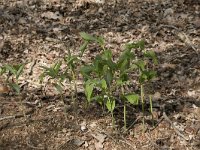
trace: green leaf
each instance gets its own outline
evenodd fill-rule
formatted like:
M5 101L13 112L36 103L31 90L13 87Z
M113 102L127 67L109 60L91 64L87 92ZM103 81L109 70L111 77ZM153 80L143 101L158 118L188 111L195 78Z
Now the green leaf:
M107 60L106 63L112 71L115 71L117 69L117 65L110 59L111 60Z
M141 60L139 60L134 64L137 65L140 69L141 71L145 70L145 67L146 65L145 61Z
M135 56L134 53L132 53L130 49L128 49L124 51L119 58L118 62L117 63L118 68L121 70L125 70L125 69L130 67L130 65L131 59L132 61Z
M57 77L59 73L60 67L62 63L61 61L56 63L51 67L41 66L39 66L45 70L44 72L44 76L48 75L49 76L53 78L57 78Z
M143 40L139 41L137 44L140 48L142 50L144 50L145 46L145 41Z
M117 86L119 86L123 85L123 83L122 79L117 79L116 82Z
M134 49L139 48L137 44L133 43L127 43L125 46L125 50L130 50L134 48Z
M104 45L104 41L103 37L97 37L96 40L99 44L99 45L103 46Z
M94 68L94 67L90 65L85 65L87 66L83 66L81 69L81 74L85 77L83 78L89 79L91 76L90 75Z
M129 62L126 58L124 61L123 60L121 64L120 62L119 68L121 72L122 72L129 68L130 66L130 60Z
M104 69L105 71L104 78L108 86L110 86L113 80L113 75L112 71L108 68L109 69ZM106 67L106 66L105 65L105 67Z
M6 72L6 68L2 66L1 68L0 66L0 76L4 74Z
M135 64L131 64L129 69L132 70L137 69L139 67Z
M56 75L58 75L60 68L62 64L62 62L61 61L57 62L54 66L53 69Z
M144 54L144 56L152 59L154 63L154 64L158 64L158 61L156 55L154 51L146 51Z
M75 61L79 60L78 59L78 57L76 56L72 56L68 59L67 64L68 65L73 66Z
M139 99L139 95L137 94L129 94L124 97L129 101L127 102L129 102L134 105L138 105Z
M6 69L12 73L14 75L18 74L17 73L17 69L16 71L13 66L9 65L5 65Z
M108 99L106 103L106 108L107 106L108 111L113 112L115 108L115 100L111 98L108 97Z
M139 78L139 82L142 84L148 79L147 75L144 73L142 73Z
M20 86L18 84L14 83L9 83L9 85L13 90L17 92L18 95L20 92Z
M82 56L86 49L89 42L87 41L86 41L81 45L80 49L81 53L80 56Z
M40 83L42 83L44 79L45 75L45 73L42 73L39 77Z
M57 91L61 94L63 90L62 86L56 83L53 84Z
M66 72L60 73L59 77L59 81L62 83L64 80L69 79L71 82L71 78L72 78L70 74L66 71L68 70L64 71Z
M146 41L143 40L139 41L135 43L129 43L125 45L125 49L129 50L134 49L141 48L139 49L144 50L145 46L145 42Z
M88 102L91 102L91 98L95 84L96 83L94 83L90 80L88 80L85 84L85 94L87 98Z
M94 65L94 70L92 71L95 71L100 77L103 73L103 68L106 63L99 55L97 55L93 63Z
M112 51L108 49L104 51L101 56L103 60L104 59L107 60L112 59Z
M101 86L105 91L107 88L107 84L105 80L103 78L101 81Z
M45 66L41 66L39 67L45 70L45 71L49 71L50 69L50 68Z
M103 101L104 103L102 96L97 95L97 96L92 97L91 101L93 101L93 100L97 102L101 105L103 105Z
M87 41L95 41L97 39L91 35L84 32L81 32L79 33L82 38Z
M141 73L145 76L146 76L146 79L149 80L154 79L152 78L156 77L156 72L151 70L148 71L146 70Z
M57 74L55 71L55 69L51 68L49 68L49 71L45 72L45 74L53 78L56 78Z
M20 65L20 66L17 71L16 75L16 79L20 78L19 77L22 73L25 66L25 64L24 64Z
M128 81L129 79L129 77L127 73L121 73L120 76L120 80L121 78L122 82Z

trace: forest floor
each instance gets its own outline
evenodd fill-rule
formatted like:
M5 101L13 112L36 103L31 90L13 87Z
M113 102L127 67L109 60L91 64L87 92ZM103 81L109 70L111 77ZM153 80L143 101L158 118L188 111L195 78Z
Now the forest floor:
M94 0L79 3L74 0L6 0L8 1L0 0L0 66L6 64L27 63L23 75L19 81L23 91L18 95L11 91L9 93L0 95L0 150L7 150L19 149L23 150L36 149L65 150L73 150L77 149L98 150L102 149L107 150L136 150L134 149L145 150L163 149L168 150L196 150L200 149L200 4L199 0L126 0L128 1L119 0L118 3L108 0L103 4L94 3ZM158 76L150 85L146 85L147 89L151 89L153 96L153 106L155 127L152 124L151 116L147 113L145 117L145 132L143 132L142 117L141 111L133 107L129 107L127 116L128 120L128 131L124 133L122 129L123 125L123 115L120 107L116 108L114 113L116 120L116 131L111 128L111 117L109 113L102 113L101 107L93 102L86 110L84 106L86 99L83 93L83 86L80 78L78 81L78 107L76 111L71 107L70 92L67 83L64 96L68 109L64 114L62 101L54 89L49 86L44 89L42 84L39 83L39 76L42 71L40 67L44 65L48 66L61 59L67 54L67 48L77 53L82 42L79 32L83 31L95 35L101 35L105 40L108 47L117 55L121 52L125 43L137 41L143 39L146 41L146 48L154 50L158 57L159 65L156 67ZM84 58L86 62L98 54L98 49L92 44ZM0 84L3 84L4 80L0 79ZM25 118L22 112L25 112Z

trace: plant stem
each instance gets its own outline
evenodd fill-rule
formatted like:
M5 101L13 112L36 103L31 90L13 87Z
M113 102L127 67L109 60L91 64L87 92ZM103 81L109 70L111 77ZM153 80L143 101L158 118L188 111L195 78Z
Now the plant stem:
M127 124L126 119L126 105L124 100L124 130L126 131Z
M144 127L144 112L145 114L144 110L145 112L144 103L144 88L142 83L140 87L141 89L140 88L141 94L141 99L142 107L143 119L142 118L143 126L143 132L145 130Z
M74 93L72 94L72 98L74 106L74 110L78 109L77 108L77 103L76 103L78 95L77 94L77 90L76 77L75 73L72 67L69 69L71 69L72 77L74 89ZM75 98L74 99L74 97L75 97Z
M153 108L152 104L153 106L152 101L152 97L153 96L149 95L150 105L150 110L152 117L152 122L154 127L154 120L153 112Z
M64 94L60 93L60 96L63 103L64 109L64 113L66 116L67 112L66 107L63 95Z
M111 110L112 122L112 126L114 130L115 128L115 120L113 112L115 110ZM108 88L108 94L109 100L112 94L111 88ZM111 108L113 108L112 104L113 104L113 99L110 100L112 101L111 104Z
M111 111L112 121L112 128L115 129L115 121L113 111Z
M127 125L126 118L126 104L124 99L124 129L126 130ZM122 84L121 89L122 94L124 97L125 94L123 85Z

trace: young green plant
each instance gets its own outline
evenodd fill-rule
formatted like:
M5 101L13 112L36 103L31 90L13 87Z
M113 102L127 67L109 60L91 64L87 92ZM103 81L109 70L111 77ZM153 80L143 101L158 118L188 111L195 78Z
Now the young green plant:
M93 100L95 100L102 105L106 106L109 112L110 111L111 112L112 120L112 124L114 127L114 115L113 113L115 108L116 102L116 89L120 89L119 93L121 98L124 100L124 126L126 129L126 100L127 100L132 104L137 104L139 97L138 95L132 92L128 93L124 93L124 86L126 86L130 82L128 77L129 75L128 74L135 68L131 68L131 63L134 57L134 55L131 51L131 49L127 49L122 53L117 62L113 61L112 51L105 48L104 41L103 43L103 38L95 37L88 35L84 33L88 37L83 39L89 40L90 38L90 42L95 42L100 45L102 49L102 53L99 55L97 55L90 65L85 65L81 70L82 74L86 80L85 85L85 92L87 99L89 103ZM99 89L99 92L96 93L96 96L93 95L93 92L94 88ZM102 39L99 41L97 40Z
M144 43L144 41L142 41L135 43L127 44L126 47L130 49L139 49L142 54L141 53L140 59L136 59L133 65L135 65L139 72L139 77L140 91L140 95L142 107L143 117L143 131L144 129L144 120L145 106L144 101L145 97L144 86L147 82L149 82L154 78L156 77L156 72L153 70L149 69L149 66L152 61L155 66L158 62L157 63L157 58L155 52L150 50L145 50ZM152 105L149 106L151 107L150 109L152 112ZM150 103L152 103L151 99L150 98Z
M115 107L115 99L113 96L113 85L112 87L113 81L113 77L115 72L115 68L116 64L113 62L112 57L112 52L109 50L105 49L103 38L99 37L94 37L90 35L85 33L81 33L82 38L88 43L95 42L101 47L103 51L101 55L97 55L90 65L86 65L80 69L83 76L85 79L85 93L87 100L88 104L89 103L93 100L95 100L99 103L104 106L103 108L107 107L107 109L111 112L112 120L112 125L114 128L114 116L113 112ZM93 92L94 88L98 89L101 91L100 92L97 96L93 96Z
M46 83L51 83L59 93L62 101L65 107L65 103L63 95L63 86L62 82L66 79L66 75L65 72L62 72L61 69L62 62L60 61L58 62L57 62L51 66L50 67L44 66L39 66L43 69L43 73L40 76L40 82L43 82L44 78L48 78L48 82ZM53 82L50 81L53 80Z
M5 65L1 67L0 72L1 77L4 73L6 77L6 82L10 88L14 90L18 96L20 94L21 90L19 83L19 77L22 75L24 67L25 67L25 64L16 64L18 65L5 64ZM20 103L24 117L26 118L26 115L23 109L22 99L20 99Z

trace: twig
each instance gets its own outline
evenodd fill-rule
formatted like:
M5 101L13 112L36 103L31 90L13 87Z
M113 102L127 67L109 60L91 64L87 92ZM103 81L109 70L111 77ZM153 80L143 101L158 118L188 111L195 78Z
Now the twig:
M9 119L12 119L24 117L24 114L17 114L19 115L14 115L2 117L1 116L0 121L1 121ZM34 112L34 109L31 109L31 110L25 113L25 115L28 115Z
M37 60L34 60L31 66L30 67L30 71L27 73L30 75L34 74L33 73L33 69L37 62Z
M114 137L109 134L105 131L99 128L98 127L97 131L106 135L112 139L116 144L117 142L114 138Z
M167 27L168 28L172 28L176 30L176 36L188 46L192 48L194 50L198 57L199 55L197 48L193 45L195 44L192 44L192 43L186 34L187 33L185 33L176 27L172 25L162 25L160 26L158 27L160 28L162 28L165 27L163 28Z
M133 125L141 118L143 118L141 116L137 118L136 117L136 121L135 119L134 122L122 133L126 133L130 128L132 128Z
M117 142L117 140L113 139L115 138L109 134L105 131L101 129L97 129L97 131L106 135L112 139L116 144ZM135 146L134 148L132 144L128 142L125 138L121 137L123 140L119 140L119 142L121 142L126 144L135 150L136 150Z
M164 119L163 115L156 124L155 126L154 124L154 127L148 129L149 128L147 128L149 131L153 131L162 121ZM146 129L145 133L147 131Z
M161 149L161 147L156 144L151 138L148 134L149 134L151 133L146 133L145 135L152 145L154 145L156 148Z
M6 123L0 126L0 131L8 127L10 123L8 122L6 122Z
M15 115L11 116L9 116L1 117L0 120L1 121L9 119L11 119L15 118Z
M132 149L137 150L137 148L133 146L134 145L130 143L125 139L123 137L123 140L120 140L118 141L123 143L126 144L132 148Z
M179 40L181 40L187 45L191 47L196 53L198 56L198 51L192 43L188 37L184 32L179 32L177 36L181 39Z
M31 145L30 141L30 137L29 140L26 141L27 146L28 146L33 149L37 149L42 150L46 148L42 147L36 147L32 145Z
M187 141L189 141L189 138L185 137L175 126L172 122L168 117L165 112L163 112L163 116L165 120L169 122L172 127L177 134L178 135Z
M172 28L180 32L180 30L176 27L172 25L160 25L159 28L164 28L162 27L167 28Z

